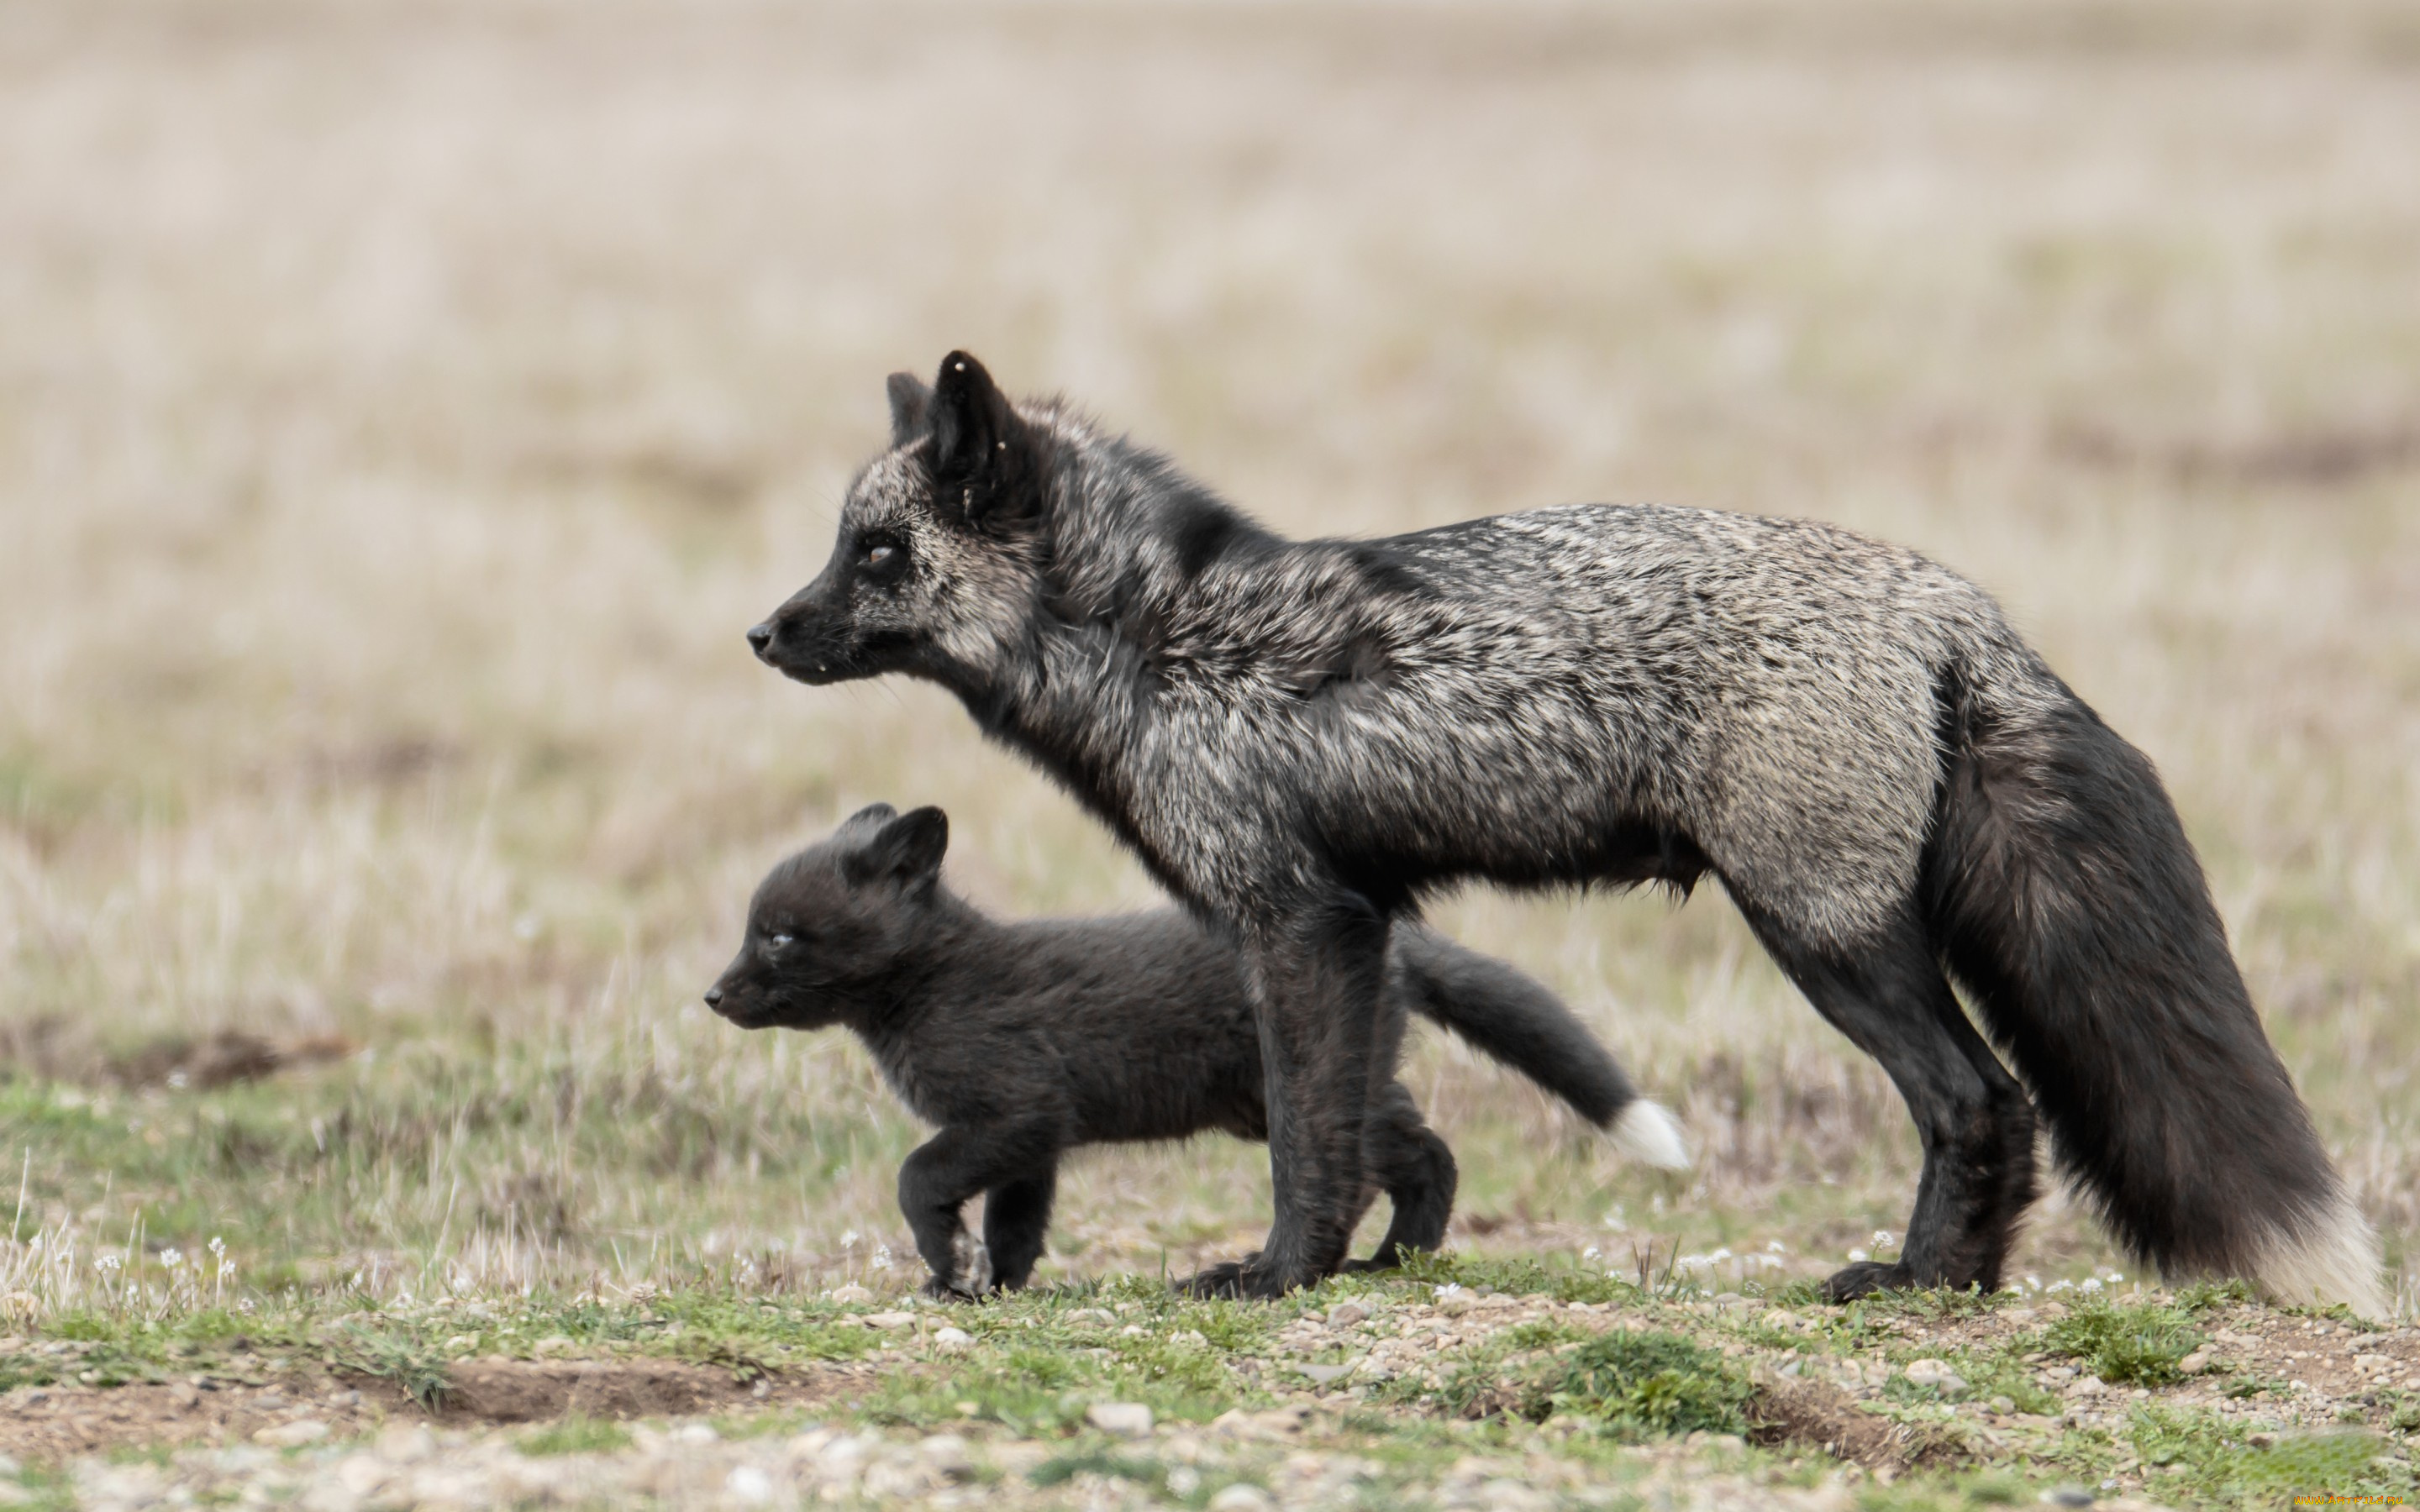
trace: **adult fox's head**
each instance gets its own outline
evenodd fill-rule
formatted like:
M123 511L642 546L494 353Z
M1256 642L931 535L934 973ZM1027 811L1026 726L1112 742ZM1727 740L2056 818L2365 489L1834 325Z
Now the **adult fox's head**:
M847 491L833 555L821 574L747 634L760 659L801 683L823 684L904 671L948 682L983 681L1029 627L1038 600L1047 550L1043 523L1055 442L1047 425L1021 416L973 356L953 351L931 387L904 372L889 378L892 430L890 448L862 470Z
M831 837L780 862L764 879L752 901L743 946L704 999L715 1011L743 1028L777 1026L810 1029L839 1023L860 1023L896 1000L899 977L933 945L935 913L949 906L939 891L939 874L949 838L946 815L937 807L899 813L888 804L874 804L850 816Z

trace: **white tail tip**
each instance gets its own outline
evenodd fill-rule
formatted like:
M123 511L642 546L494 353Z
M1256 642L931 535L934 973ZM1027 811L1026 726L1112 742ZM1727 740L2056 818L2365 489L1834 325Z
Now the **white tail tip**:
M2338 1196L2329 1211L2304 1236L2277 1236L2260 1257L2254 1276L2261 1290L2282 1304L2322 1307L2344 1303L2359 1318L2383 1321L2393 1309L2381 1282L2381 1257L2376 1234L2348 1196Z
M1667 1169L1687 1168L1691 1163L1678 1123L1665 1107L1644 1098L1633 1101L1617 1119L1609 1132L1612 1141L1623 1153L1645 1164Z

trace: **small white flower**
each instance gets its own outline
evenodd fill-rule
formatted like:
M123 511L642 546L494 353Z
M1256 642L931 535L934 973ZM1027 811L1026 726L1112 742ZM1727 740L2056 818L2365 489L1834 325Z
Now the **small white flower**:
M1586 1260L1593 1260L1601 1257L1602 1252L1598 1246L1592 1244L1586 1247L1581 1254L1581 1259Z
M1854 1248L1847 1252L1847 1259L1853 1263L1867 1261L1871 1257L1867 1250L1859 1248Z
M886 1244L876 1244L869 1263L874 1270L886 1271L892 1267L892 1252Z
M2087 1278L2081 1285L2081 1289L2089 1292L2096 1292L2102 1289L2102 1283L2097 1278Z
M845 1231L839 1240L839 1243L845 1250L854 1248L861 1241L861 1235L852 1228Z
M1435 1288L1435 1296L1441 1300L1459 1293L1464 1289L1460 1284L1449 1282L1437 1285Z
M1872 1237L1871 1243L1876 1250L1896 1247L1896 1242L1891 1232L1887 1230L1876 1230Z
M162 1252L160 1258L163 1267L173 1270L182 1265L184 1257L179 1250L170 1247Z
M1787 1253L1787 1249L1784 1243L1777 1240L1769 1241L1765 1248L1767 1253L1771 1255L1782 1255Z
M96 1257L94 1264L97 1269L105 1273L113 1274L121 1268L122 1261L118 1256L105 1254Z
M2107 1275L2108 1281L2113 1284L2122 1283L2125 1278L2122 1273L2112 1271Z
M224 1257L225 1250L225 1245L223 1238L214 1235L209 1242L208 1249L215 1256Z
M2034 1291L2039 1291L2042 1289L2042 1284L2037 1274L2027 1274L2024 1278L2024 1285L2027 1289Z

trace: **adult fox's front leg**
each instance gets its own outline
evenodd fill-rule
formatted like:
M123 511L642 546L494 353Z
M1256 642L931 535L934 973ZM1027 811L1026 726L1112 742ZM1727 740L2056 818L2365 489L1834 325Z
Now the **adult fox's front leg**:
M1247 1260L1208 1268L1186 1283L1197 1294L1269 1298L1316 1283L1335 1272L1345 1257L1362 1205L1364 1125L1388 924L1366 901L1348 893L1248 933L1247 948L1263 1057L1275 1213L1270 1235L1262 1252Z

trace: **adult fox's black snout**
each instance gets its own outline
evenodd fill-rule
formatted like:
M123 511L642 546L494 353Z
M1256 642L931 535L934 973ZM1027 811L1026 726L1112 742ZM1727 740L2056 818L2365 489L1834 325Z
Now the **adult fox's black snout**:
M847 632L845 606L830 604L829 570L746 633L752 653L767 665L801 683L817 686L869 674Z

